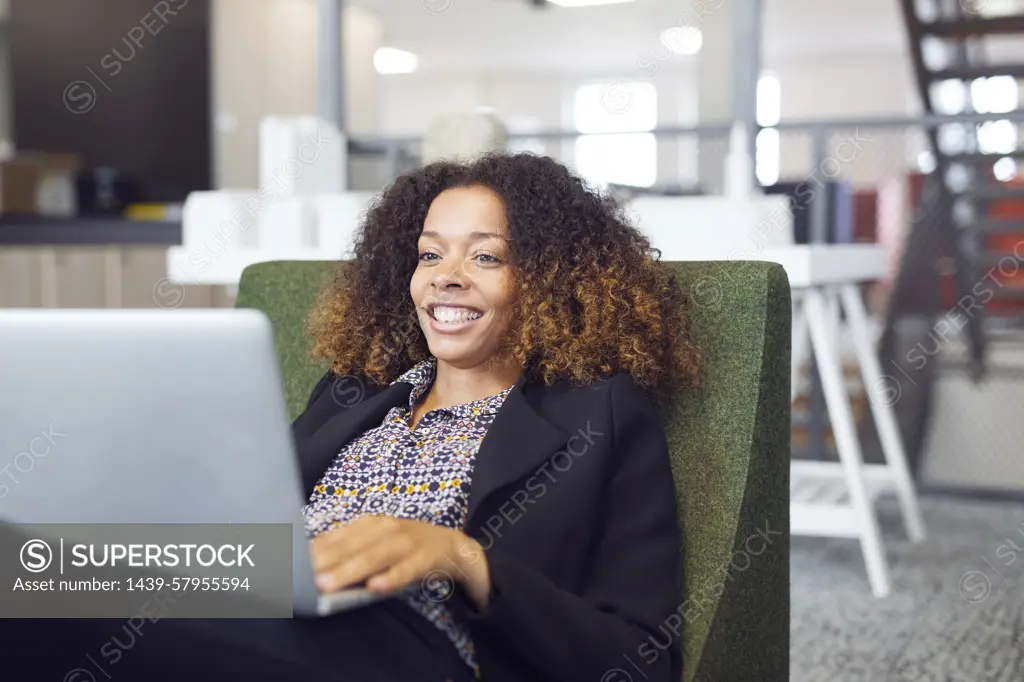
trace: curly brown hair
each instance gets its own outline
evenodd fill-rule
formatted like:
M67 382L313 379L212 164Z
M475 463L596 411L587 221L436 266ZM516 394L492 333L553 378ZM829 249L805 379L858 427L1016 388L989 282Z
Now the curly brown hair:
M430 355L408 287L419 260L417 243L431 202L446 188L486 186L502 199L506 210L513 281L517 290L514 323L504 349L519 366L548 385L562 379L580 385L625 371L658 402L676 390L697 384L699 356L688 329L687 301L670 268L660 261L660 252L629 222L615 201L591 188L566 167L548 156L489 153L471 162L435 162L400 176L371 204L355 240L353 258L342 263L333 280L322 290L309 322L314 357L329 359L336 374L356 373L382 386Z

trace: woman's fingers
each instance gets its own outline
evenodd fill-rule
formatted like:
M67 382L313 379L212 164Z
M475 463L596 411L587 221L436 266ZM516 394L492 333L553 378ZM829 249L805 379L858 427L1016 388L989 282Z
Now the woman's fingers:
M392 519L377 517L362 517L350 524L320 534L311 541L311 551L313 570L318 574L332 571L350 558L385 540L398 530L398 524Z
M317 583L321 588L328 591L341 589L362 583L375 574L385 570L415 551L416 547L411 537L403 533L390 533L384 537L377 539L371 544L356 552L344 554L326 570L317 571Z
M420 582L431 574L432 570L431 562L423 552L415 552L373 576L367 581L367 587L374 592L381 593L396 591L416 582Z
M379 593L395 591L436 573L444 573L451 582L456 534L450 529L419 521L386 517L361 517L347 526L324 533L313 539L313 563L318 585L324 591L339 590L366 582L369 589Z
M363 583L372 576L389 568L397 562L404 560L414 549L413 544L400 535L373 546L343 562L326 573L320 574L317 579L318 583L323 589L332 590L342 589Z

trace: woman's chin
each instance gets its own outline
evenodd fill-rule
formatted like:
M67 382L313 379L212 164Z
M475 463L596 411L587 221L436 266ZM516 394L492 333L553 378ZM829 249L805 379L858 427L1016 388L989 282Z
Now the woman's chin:
M485 361L495 353L497 349L486 339L480 339L477 335L461 337L427 334L427 345L432 356L454 367L471 367Z
M429 339L428 346L432 355L439 360L458 366L465 360L477 355L477 346L462 339L442 338Z

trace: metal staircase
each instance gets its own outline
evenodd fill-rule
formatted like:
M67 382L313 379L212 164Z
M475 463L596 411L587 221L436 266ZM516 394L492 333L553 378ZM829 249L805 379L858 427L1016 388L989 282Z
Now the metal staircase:
M983 379L1001 375L1005 369L993 370L1007 329L1024 330L1024 122L1024 111L1020 108L1024 61L1024 0L899 0L907 32L910 55L927 124L923 127L934 164L923 180L886 317L880 349L883 364L908 374L910 390L895 408L914 473L920 474L922 457L940 409L936 391L960 371L978 388ZM908 357L915 347L936 348L939 329L949 329L953 317L959 332L941 340L962 349L922 366L910 366ZM994 108L976 97L994 82L1017 91L1017 101ZM994 119L1014 142L994 150L992 138ZM962 95L953 107L947 95L952 92Z
M987 333L993 323L1017 325L1024 321L1024 287L1012 286L1005 276L1024 269L1024 217L1000 217L1007 212L992 210L1011 201L1024 202L1024 184L1000 181L1016 161L1018 178L1024 178L1024 152L1019 135L1024 118L1018 94L1015 110L999 109L1000 125L1016 127L1016 148L1000 149L998 154L980 144L980 133L993 123L978 115L974 93L992 77L1024 78L1024 2L1009 0L900 0L920 97L927 115L947 114L936 101L937 86L957 81L963 83L964 105L951 122L927 127L927 137L935 162L934 171L927 178L896 285L882 349L892 352L892 331L902 316L918 314L942 315L962 301L967 321L964 327L970 350L969 372L977 380L985 374ZM991 60L993 41L1008 45L1008 38L1020 45L1012 59ZM944 278L940 263L952 263L952 278ZM953 138L960 144L947 144Z

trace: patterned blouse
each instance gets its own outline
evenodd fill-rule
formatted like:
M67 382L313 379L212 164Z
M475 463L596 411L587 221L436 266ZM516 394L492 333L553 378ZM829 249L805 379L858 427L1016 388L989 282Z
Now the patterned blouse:
M475 457L486 432L513 386L498 394L460 405L432 410L423 415L413 430L409 426L413 407L432 385L437 359L431 358L419 363L394 381L413 384L408 406L393 407L379 426L367 431L344 447L316 486L304 511L307 532L312 536L369 514L414 519L461 530L468 514L468 499ZM424 585L411 585L401 595L405 602L429 620L449 637L465 662L479 675L471 639L464 625L457 620L444 603L451 590L443 582L424 579Z

